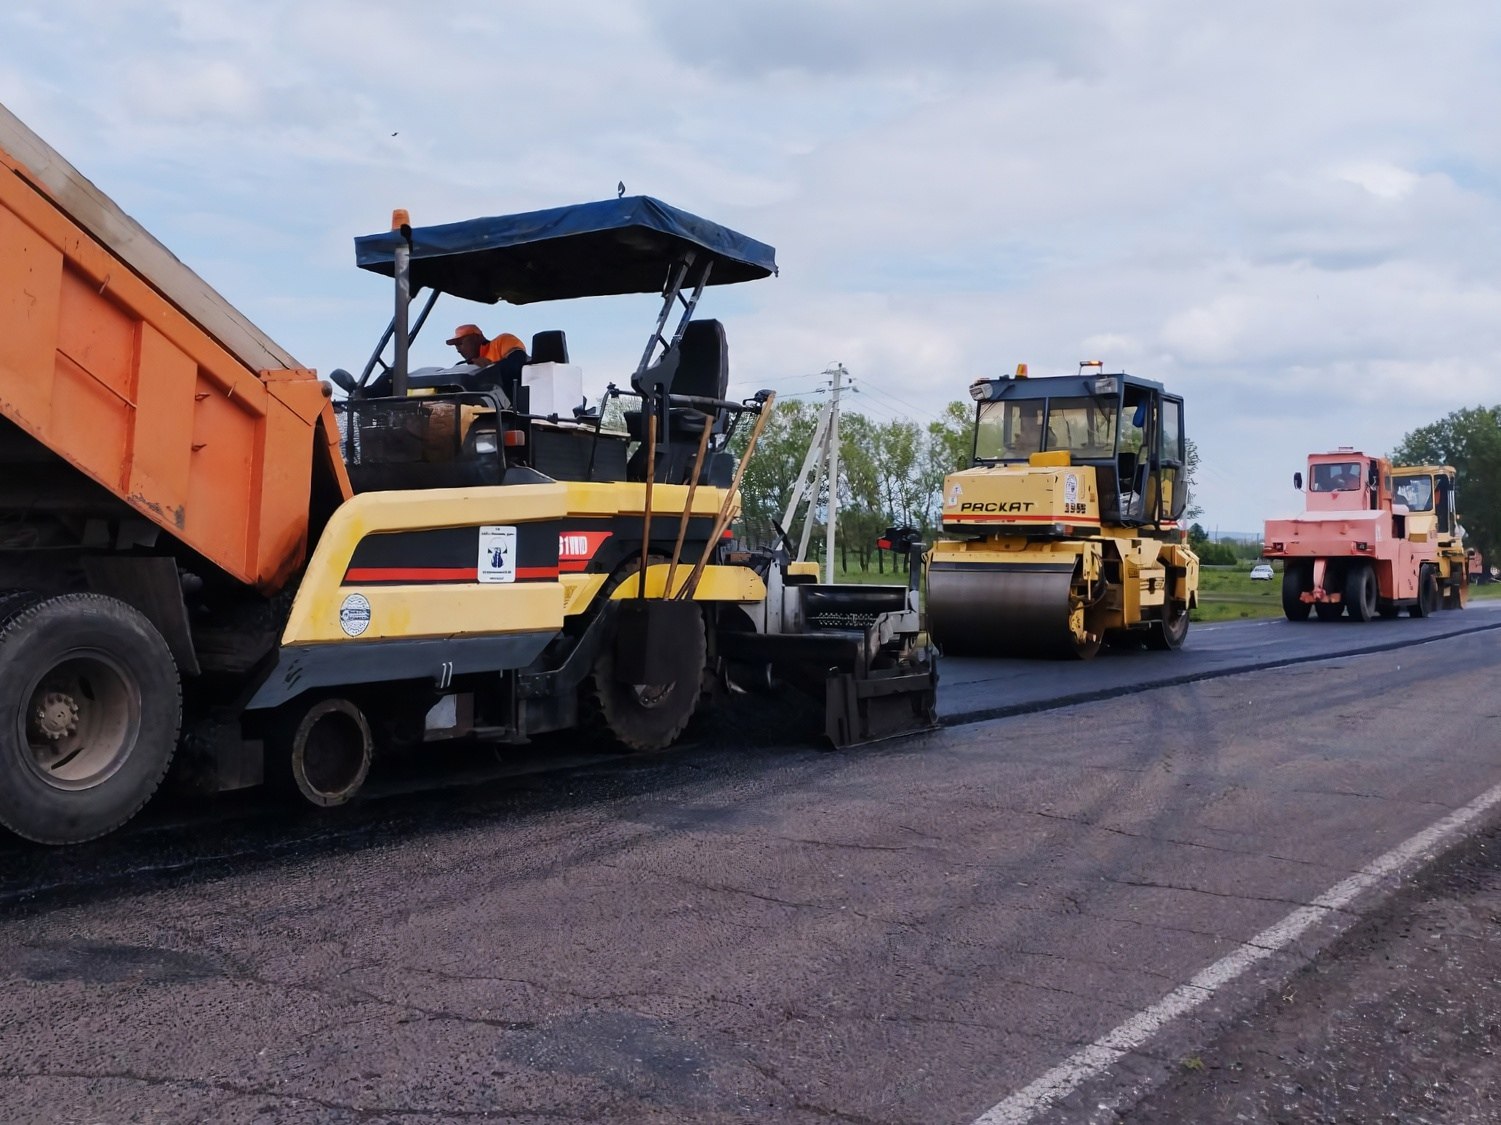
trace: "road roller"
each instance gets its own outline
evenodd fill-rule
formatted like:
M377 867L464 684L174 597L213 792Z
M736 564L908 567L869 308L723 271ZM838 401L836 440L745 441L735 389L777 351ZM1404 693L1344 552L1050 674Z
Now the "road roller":
M1155 382L1122 373L1105 373L1100 362L1087 361L1072 375L1030 377L1025 363L1011 376L976 380L969 388L976 405L972 465L944 478L941 535L925 555L926 621L931 638L944 654L1091 659L1103 645L1173 650L1184 644L1198 590L1198 560L1179 525L1188 498L1183 401Z

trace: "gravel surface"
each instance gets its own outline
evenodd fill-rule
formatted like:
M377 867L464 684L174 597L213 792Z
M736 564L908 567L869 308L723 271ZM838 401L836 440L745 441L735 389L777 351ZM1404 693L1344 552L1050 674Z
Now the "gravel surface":
M1181 1062L1177 1076L1151 1097L1121 1115L1134 1125L1186 1122L1305 1123L1488 1123L1501 1121L1501 1070L1496 1061L1501 1045L1501 827L1492 826L1428 871L1269 997L1213 1044Z

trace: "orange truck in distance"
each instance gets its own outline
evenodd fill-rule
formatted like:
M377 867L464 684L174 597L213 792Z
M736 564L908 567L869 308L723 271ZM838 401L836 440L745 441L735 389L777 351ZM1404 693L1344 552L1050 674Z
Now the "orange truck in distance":
M1444 605L1459 608L1462 598L1440 588L1437 539L1432 519L1410 510L1395 493L1393 471L1387 460L1347 447L1308 456L1306 483L1302 473L1294 473L1293 487L1305 490L1305 510L1295 517L1265 521L1264 555L1283 562L1282 605L1288 621L1304 621L1313 613L1321 620L1334 620L1347 613L1354 620L1367 621L1376 616L1395 617L1404 609L1413 617L1426 617ZM1440 476L1438 486L1452 498L1452 477Z

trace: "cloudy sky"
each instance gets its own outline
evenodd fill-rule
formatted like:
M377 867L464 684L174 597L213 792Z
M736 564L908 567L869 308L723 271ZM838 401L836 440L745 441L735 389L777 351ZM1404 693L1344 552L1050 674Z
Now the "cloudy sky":
M1083 358L1159 380L1186 396L1189 427L1203 457L1197 498L1212 529L1249 530L1297 505L1288 481L1307 451L1349 444L1384 453L1411 429L1463 406L1501 402L1501 7L1484 0L1223 3L1083 0L521 0L412 4L373 0L261 0L253 6L193 0L10 0L0 11L0 100L305 365L360 368L389 316L389 283L353 268L352 237L387 228L392 207L407 207L418 225L611 197L617 181L776 245L781 277L708 293L703 310L727 322L735 386L807 393L830 363L843 362L863 390L855 405L875 417L933 417L973 379L1029 364L1034 374L1072 372ZM591 389L625 378L644 345L656 303L645 296L501 309L440 303L439 328L474 319L493 332L564 327ZM444 330L418 341L414 363L447 362Z

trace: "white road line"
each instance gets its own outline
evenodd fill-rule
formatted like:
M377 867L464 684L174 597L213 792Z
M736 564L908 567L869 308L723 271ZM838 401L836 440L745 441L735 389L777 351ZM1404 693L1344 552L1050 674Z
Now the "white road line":
M1332 911L1339 910L1384 879L1406 868L1425 852L1454 835L1501 802L1501 785L1497 785L1373 861L1362 871L1338 883L1307 905L1294 911L1159 1000L982 1114L972 1125L1023 1125L1089 1080L1099 1076L1173 1020L1195 1009L1257 962L1287 947Z

